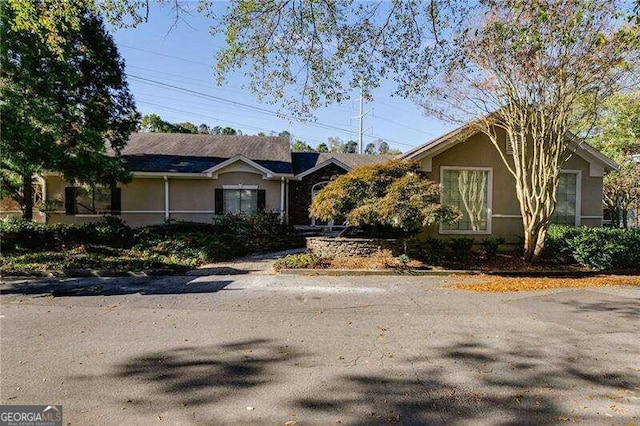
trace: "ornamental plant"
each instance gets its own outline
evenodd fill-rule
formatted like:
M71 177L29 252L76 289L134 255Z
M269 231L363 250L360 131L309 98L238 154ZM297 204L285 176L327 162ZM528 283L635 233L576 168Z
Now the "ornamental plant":
M369 231L371 237L395 237L413 235L423 227L439 222L452 223L459 219L460 214L455 208L441 205L439 185L429 179L416 162L394 160L387 163L357 168L346 174L338 177L325 186L313 200L309 211L311 216L323 220L332 220L336 223L346 222L350 225L357 226Z

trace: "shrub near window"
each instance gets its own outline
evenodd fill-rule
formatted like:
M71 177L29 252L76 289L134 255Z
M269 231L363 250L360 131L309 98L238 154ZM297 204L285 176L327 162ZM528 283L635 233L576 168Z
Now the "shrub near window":
M593 228L587 227L580 228L554 225L550 229L547 238L545 253L547 257L565 261L573 259L580 264L598 270L625 269L640 269L640 229Z

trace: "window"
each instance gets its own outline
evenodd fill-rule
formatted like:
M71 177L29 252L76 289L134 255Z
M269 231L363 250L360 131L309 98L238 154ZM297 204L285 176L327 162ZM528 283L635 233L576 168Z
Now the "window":
M559 176L558 186L556 192L557 203L553 218L553 223L572 225L579 225L579 214L580 186L580 171L562 171Z
M76 187L76 214L103 214L111 212L111 190L107 187Z
M256 214L258 209L258 189L224 189L224 212L227 213L237 214L242 213L250 215Z
M454 206L461 212L462 216L458 222L451 224L441 224L440 233L474 233L487 234L491 232L490 226L491 202L491 169L452 168L444 166L441 170L442 192L442 201L444 205Z

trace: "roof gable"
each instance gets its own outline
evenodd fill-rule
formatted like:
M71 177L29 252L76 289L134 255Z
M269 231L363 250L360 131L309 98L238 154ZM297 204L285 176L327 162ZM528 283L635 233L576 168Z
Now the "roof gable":
M401 158L409 160L418 160L427 157L432 157L468 139L481 131L473 128L470 122L464 125L413 149L404 154ZM596 170L600 169L608 171L613 170L617 170L619 166L612 160L590 145L583 139L571 133L564 136L568 139L568 147L579 156L590 164L593 173L597 173Z

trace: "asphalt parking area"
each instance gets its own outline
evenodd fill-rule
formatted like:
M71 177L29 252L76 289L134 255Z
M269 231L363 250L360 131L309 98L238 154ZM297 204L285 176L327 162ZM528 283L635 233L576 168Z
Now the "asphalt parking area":
M2 284L0 320L1 404L63 404L65 424L194 424L259 423L284 424L290 421L302 424L423 423L554 423L570 421L612 424L640 422L640 290L636 288L575 289L506 294L471 293L445 287L448 279L433 277L307 277L239 274L151 278L84 278L60 280L13 280Z

